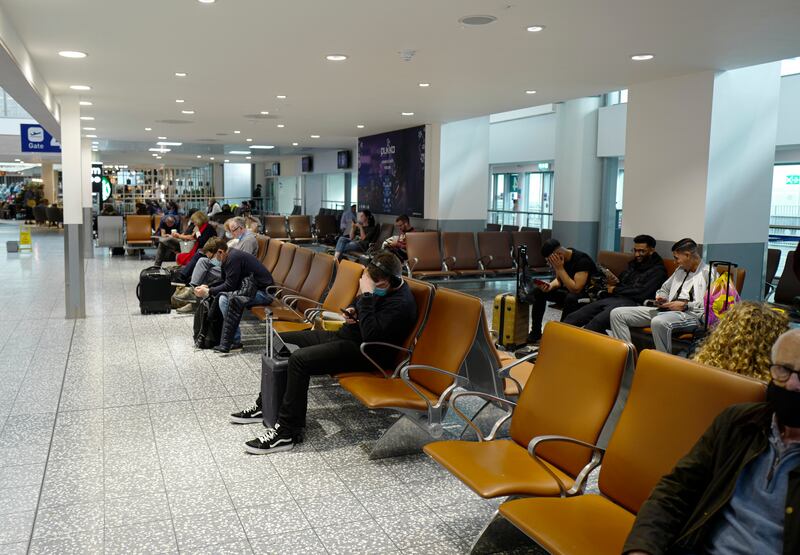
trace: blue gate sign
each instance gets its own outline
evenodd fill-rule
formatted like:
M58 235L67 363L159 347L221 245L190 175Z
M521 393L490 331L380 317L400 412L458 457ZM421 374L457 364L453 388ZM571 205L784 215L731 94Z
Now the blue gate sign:
M20 124L21 152L36 152L61 153L61 146L59 141L54 138L41 126L37 124Z

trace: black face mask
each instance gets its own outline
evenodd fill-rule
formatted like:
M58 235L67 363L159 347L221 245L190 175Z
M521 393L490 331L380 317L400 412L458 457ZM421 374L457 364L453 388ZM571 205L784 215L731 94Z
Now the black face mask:
M800 392L795 391L791 391L777 385L770 381L767 388L766 397L766 401L775 413L780 424L791 427L800 427Z

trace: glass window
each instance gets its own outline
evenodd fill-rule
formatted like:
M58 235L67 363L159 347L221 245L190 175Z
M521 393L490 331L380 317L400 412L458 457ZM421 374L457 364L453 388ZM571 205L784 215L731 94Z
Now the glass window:
M553 172L525 172L513 173L492 173L490 207L487 222L492 223L520 227L550 228L552 217L551 211Z
M794 250L800 237L800 163L796 164L783 164L774 166L773 177L769 237L769 247L778 248L784 253ZM777 275L781 273L786 257L783 253Z
M345 176L340 172L335 174L327 174L325 177L325 187L322 201L323 207L327 208L342 209L345 201Z

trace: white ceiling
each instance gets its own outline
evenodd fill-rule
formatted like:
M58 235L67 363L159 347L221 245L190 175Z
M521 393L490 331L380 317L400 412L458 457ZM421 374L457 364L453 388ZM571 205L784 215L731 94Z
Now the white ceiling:
M450 121L605 92L639 82L708 69L731 69L800 55L800 0L520 0L516 3L487 0L221 0L209 5L192 0L0 0L43 76L56 95L71 94L69 84L91 84L93 90L80 96L95 103L83 113L97 118L91 125L101 140L154 141L158 135L186 143L215 139L201 144L249 145L243 139L253 137L254 143L288 146L295 140L303 147L341 147L353 145L353 137L415 125ZM498 21L484 27L466 28L457 22L460 17L473 14L494 14ZM58 50L87 51L89 58L74 61L57 56ZM629 55L645 52L656 54L652 62L632 62ZM350 55L346 62L332 63L323 58L332 52ZM251 120L242 116L268 110L276 119ZM417 50L412 62L401 62L399 50ZM536 24L547 26L542 33L527 33L525 27ZM158 122L171 119L191 121L181 125ZM188 78L174 78L175 71L188 71ZM195 109L195 116L181 115L181 109ZM400 111L414 111L414 117L401 117ZM431 88L418 88L418 82L431 82ZM526 88L538 90L537 95L525 95Z

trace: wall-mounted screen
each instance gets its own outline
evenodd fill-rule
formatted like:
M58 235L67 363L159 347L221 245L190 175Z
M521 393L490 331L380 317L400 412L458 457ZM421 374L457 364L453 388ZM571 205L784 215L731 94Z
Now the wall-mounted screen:
M358 202L360 208L366 208L377 214L405 214L416 217L424 217L425 141L425 126L420 126L359 138L358 146Z
M301 162L302 172L313 172L313 156L303 156Z
M280 164L279 162L276 162L272 163L272 176L280 176Z
M352 164L352 158L350 150L337 151L337 169L350 169Z

